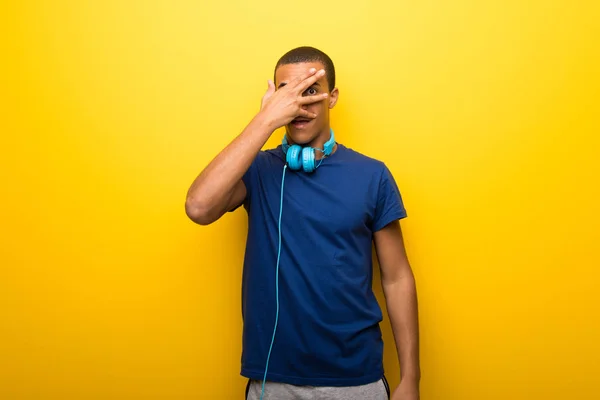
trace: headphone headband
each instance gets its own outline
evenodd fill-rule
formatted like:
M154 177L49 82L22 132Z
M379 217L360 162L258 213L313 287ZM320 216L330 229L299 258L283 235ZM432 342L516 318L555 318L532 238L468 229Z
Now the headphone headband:
M331 154L335 145L335 140L333 131L330 127L330 139L324 144L323 149L317 149L309 146L305 147L295 144L290 146L287 140L287 136L285 134L282 141L282 147L283 151L286 156L286 162L292 170L298 170L302 169L308 173L313 172L319 167L320 163L316 165L315 160L315 151L320 151L324 153L324 158Z

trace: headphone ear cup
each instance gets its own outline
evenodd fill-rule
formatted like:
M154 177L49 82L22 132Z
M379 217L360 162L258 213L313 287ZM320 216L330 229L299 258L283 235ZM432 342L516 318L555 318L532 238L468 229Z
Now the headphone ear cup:
M294 170L298 170L300 169L302 165L301 158L302 147L298 145L292 145L288 150L286 156L286 161L291 169Z
M310 173L314 171L315 169L315 153L313 149L309 147L306 147L302 149L302 166L305 172Z

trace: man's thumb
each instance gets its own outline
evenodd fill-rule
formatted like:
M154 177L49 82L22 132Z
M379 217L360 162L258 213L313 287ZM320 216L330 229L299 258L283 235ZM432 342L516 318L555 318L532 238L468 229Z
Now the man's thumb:
M275 91L275 86L272 80L268 80L268 88L267 93L270 94L274 93Z

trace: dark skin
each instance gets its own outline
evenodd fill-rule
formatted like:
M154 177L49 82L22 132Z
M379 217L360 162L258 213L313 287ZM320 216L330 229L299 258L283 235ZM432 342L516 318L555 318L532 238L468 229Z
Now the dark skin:
M186 212L190 219L201 225L208 225L219 219L224 213L241 204L246 196L246 187L241 179L255 157L274 131L285 126L289 142L321 149L330 136L330 111L337 103L339 92L337 88L330 90L321 62L291 64L280 66L275 73L275 82L268 81L268 89L263 97L260 110L240 135L216 156L194 181L188 191L186 202ZM400 223L396 221L374 233L374 245L381 271L382 285L401 368L401 382L393 392L391 400L418 400L420 376L417 298L415 280L405 249ZM316 152L317 159L322 153Z
M311 96L323 94L327 94L327 98L321 101L309 104L303 106L304 109L314 113L316 117L304 123L297 124L289 123L285 126L288 139L289 142L321 149L323 149L323 144L330 138L330 110L336 105L340 91L336 88L330 91L326 75L323 75L308 88L302 95L305 96ZM287 83L311 68L319 70L324 68L323 64L319 62L309 62L307 63L302 63L282 65L276 70L275 77L275 84L269 83L269 89L263 99L263 103L268 102L273 93L276 85L278 91L285 87ZM322 158L322 153L317 151L315 154L317 159Z
M191 220L201 225L207 225L216 221L225 213L243 202L247 193L242 177L266 142L275 130L290 123L294 118L301 117L309 120L316 119L318 115L310 105L326 100L330 93L322 93L312 96L304 94L316 81L324 76L325 71L312 68L290 79L285 86L275 91L273 82L269 82L269 88L263 98L261 109L238 136L213 159L194 180L188 191L185 204L186 213ZM310 137L315 144L319 141L313 131Z
M388 314L391 324L397 350L398 358L401 369L401 379L399 385L391 396L391 400L418 400L420 396L419 386L420 378L419 345L418 309L415 279L407 255L399 221L395 221L373 234L376 253L381 272L381 278Z

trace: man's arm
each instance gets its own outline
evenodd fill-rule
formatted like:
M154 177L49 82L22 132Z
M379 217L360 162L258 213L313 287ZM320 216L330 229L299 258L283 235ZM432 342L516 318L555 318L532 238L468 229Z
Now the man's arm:
M207 225L219 219L223 214L243 201L246 196L246 188L241 178L248 169L259 151L275 129L263 114L259 113L237 137L215 157L193 182L188 191L185 204L186 213L190 219L201 225Z
M194 181L188 191L185 204L186 213L191 220L202 225L207 225L217 220L226 212L241 203L246 196L246 187L241 179L250 166L262 147L274 131L278 128L285 125L298 116L309 118L315 118L314 113L309 112L302 106L324 100L327 94L321 94L313 96L302 96L302 93L324 74L323 70L317 71L312 69L276 91L273 82L269 81L269 88L263 98L260 111L242 132L210 162Z
M402 233L399 221L396 220L374 234L375 249L380 266L383 291L397 349L401 372L401 383L399 389L403 394L395 393L394 399L417 399L420 376L419 343L418 306L415 279L406 252Z

